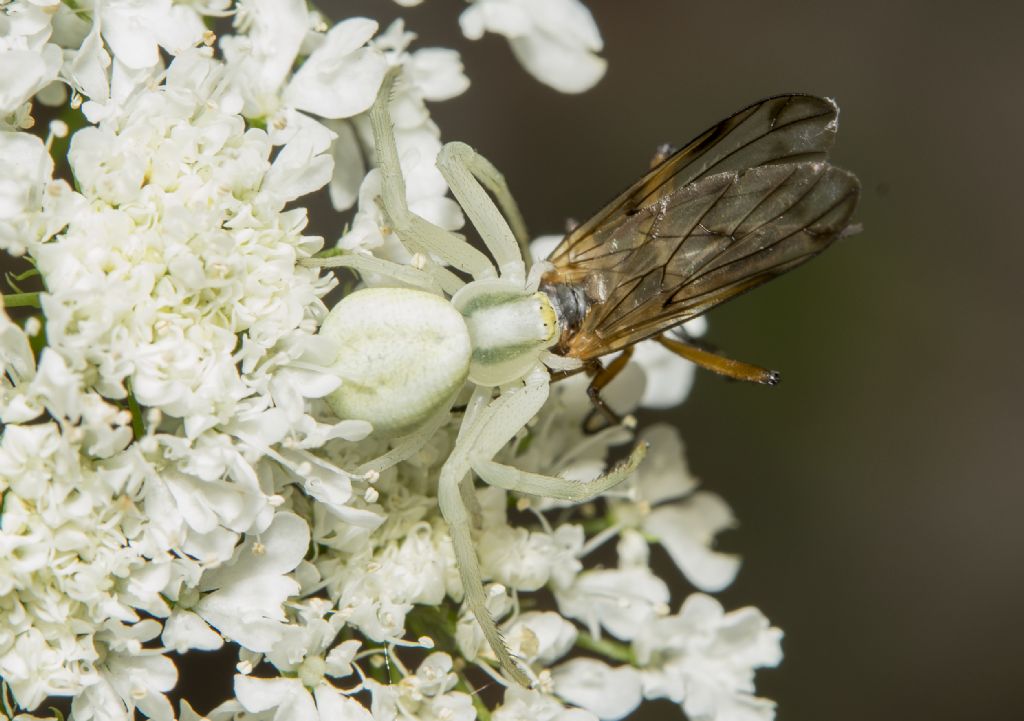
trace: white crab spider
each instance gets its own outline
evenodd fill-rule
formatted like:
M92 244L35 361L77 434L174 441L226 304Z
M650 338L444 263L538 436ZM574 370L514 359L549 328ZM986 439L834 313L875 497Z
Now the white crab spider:
M411 287L361 289L347 296L329 312L320 333L335 340L340 351L334 368L343 383L327 400L339 416L370 421L378 432L395 436L391 451L362 468L379 471L416 451L447 418L453 401L467 381L475 385L455 445L439 474L438 501L449 529L467 603L505 672L517 682L529 686L529 679L515 663L486 607L482 575L472 540L474 517L467 505L472 471L487 483L512 491L572 501L586 500L621 482L640 463L645 447L639 444L624 464L588 483L523 471L494 461L494 457L539 411L549 396L549 368L574 371L580 363L546 351L559 337L558 319L549 299L537 289L546 264L537 264L527 273L521 217L500 173L485 159L463 143L448 143L436 161L452 192L480 234L496 265L459 235L434 226L408 209L388 105L396 72L390 72L370 113L382 185L380 203L388 223L406 247L423 260L421 269L369 257L347 256L311 260L311 264L349 267L392 277ZM468 283L430 259L435 257L473 277ZM485 191L493 193L509 222Z

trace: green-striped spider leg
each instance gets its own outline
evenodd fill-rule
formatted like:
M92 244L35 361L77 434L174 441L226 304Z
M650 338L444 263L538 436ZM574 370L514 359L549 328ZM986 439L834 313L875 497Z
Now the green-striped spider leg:
M639 464L645 449L639 445L624 464L588 484L520 470L492 460L537 413L548 398L550 376L547 368L572 371L579 363L547 352L559 335L558 320L547 296L537 291L545 263L528 269L525 252L526 230L501 174L487 161L461 142L445 145L436 161L452 192L482 238L493 261L459 235L435 226L409 210L388 106L396 72L390 72L370 113L381 180L381 208L391 229L409 250L426 258L421 270L374 259L312 261L324 265L340 265L387 275L415 288L371 288L348 295L330 312L321 332L338 339L340 387L328 399L340 416L362 418L397 437L390 452L368 465L378 470L411 455L446 420L453 398L468 381L476 386L452 452L440 471L438 493L440 510L449 527L467 605L479 623L504 672L520 685L531 681L513 659L485 605L482 571L473 546L474 515L463 500L474 472L487 482L511 491L577 501L589 499L621 481ZM435 258L473 278L469 283L430 259Z
M550 379L546 370L537 366L521 382L508 387L485 407L461 433L455 447L440 471L438 494L439 507L448 525L467 605L476 618L488 642L506 673L519 684L529 686L529 680L513 659L494 620L487 609L482 573L472 540L473 519L463 499L462 484L471 482L471 470L488 483L512 491L578 502L587 500L611 488L626 478L642 460L646 448L639 444L625 463L589 483L527 472L493 461L493 457L538 413L548 397Z

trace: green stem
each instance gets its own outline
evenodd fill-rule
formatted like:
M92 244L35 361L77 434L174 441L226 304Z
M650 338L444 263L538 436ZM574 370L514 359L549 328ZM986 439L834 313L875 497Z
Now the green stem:
M327 258L341 255L345 253L346 251L340 248L335 247L333 248L326 249L314 254L313 258Z
M41 275L38 269L33 267L17 275L8 272L5 277L8 285L14 291L18 293L23 292L19 285L19 283L34 277Z
M588 538L608 529L612 524L607 514L583 520L582 525L585 533Z
M30 307L39 308L41 307L39 298L41 294L38 292L3 294L3 302L4 306L9 308L18 307Z
M130 382L126 382L128 393L127 399L129 408L132 418L132 426L134 439L138 440L144 437L146 431L141 408L133 392Z
M605 638L597 639L585 632L580 632L576 642L578 647L633 666L637 666L637 660L630 646L626 644Z
M446 652L453 656L458 654L455 638L455 611L446 604L436 607L415 605L406 618L406 627L409 632L417 637L427 636L433 640L436 650Z
M17 282L21 282L30 278L42 275L37 268L33 267L19 274L11 276L12 279Z

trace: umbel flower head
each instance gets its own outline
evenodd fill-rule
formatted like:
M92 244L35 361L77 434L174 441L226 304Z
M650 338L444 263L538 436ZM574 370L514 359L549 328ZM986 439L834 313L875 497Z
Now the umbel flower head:
M25 272L9 275L0 316L0 671L4 718L43 719L53 704L78 721L156 719L593 721L625 718L646 699L669 698L691 719L772 719L773 704L754 695L753 669L779 663L781 634L753 607L727 612L709 595L732 583L739 559L713 549L715 535L735 523L726 503L689 475L679 434L667 425L644 428L648 459L601 499L581 505L480 484L463 492L473 523L455 531L438 510L439 478L474 413L488 413L491 392L461 378L450 402L399 439L375 429L366 418L340 416L331 398L353 380L338 374L337 358L352 349L319 332L336 279L314 261L331 255L359 272L361 286L394 287L428 274L446 304L462 266L400 237L380 195L390 187L371 137L370 111L387 76L401 76L389 103L404 207L442 234L460 229L465 219L435 161L443 145L428 104L452 99L470 88L457 49L422 47L401 20L383 29L372 18L329 19L302 1L11 0L0 15L0 249ZM563 92L582 92L599 81L605 69L598 26L580 1L475 0L459 19L466 37L503 33L529 74ZM489 452L488 461L535 478L560 477L585 484L603 475L635 434L623 425L588 432L589 405L580 375L546 389L538 411ZM683 402L693 375L679 359L641 345L635 363L604 394L619 412ZM233 693L214 708L194 709L177 677L192 655L228 646L235 655ZM487 607L530 687L504 677L460 566L459 532L471 538ZM327 240L306 234L310 198L319 192L352 215L350 224ZM695 592L679 599L650 567L651 546L663 547ZM42 127L43 105L62 119ZM612 548L615 561L598 562L596 551Z

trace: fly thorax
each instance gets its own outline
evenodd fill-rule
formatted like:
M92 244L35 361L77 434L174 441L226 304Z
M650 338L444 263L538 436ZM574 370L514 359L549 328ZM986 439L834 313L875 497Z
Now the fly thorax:
M538 289L547 296L556 314L560 331L559 348L553 352L562 353L568 348L572 338L576 335L583 323L591 302L581 284L566 281L558 277L556 273L544 275Z
M495 386L511 382L523 376L537 362L540 352L554 343L558 336L558 324L556 314L547 296L542 293L529 293L506 280L488 279L469 283L452 298L452 302L465 319L473 347L469 375L470 380L478 385Z

